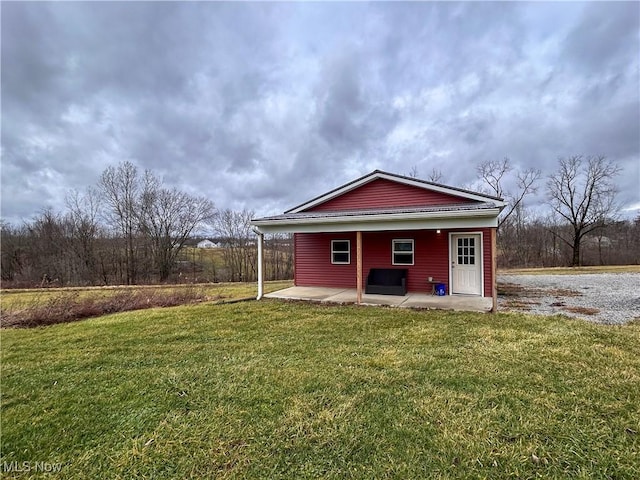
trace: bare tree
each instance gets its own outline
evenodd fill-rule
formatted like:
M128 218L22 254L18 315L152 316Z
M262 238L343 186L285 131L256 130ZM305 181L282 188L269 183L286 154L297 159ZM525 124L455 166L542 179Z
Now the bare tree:
M69 237L70 225L65 217L55 212L50 207L42 211L27 227L29 237L28 248L32 271L30 277L33 282L39 278L43 286L54 284L58 286L63 286L72 280L73 263L70 259Z
M99 207L98 192L92 188L88 188L83 194L77 191L70 191L67 195L65 199L68 211L68 219L71 226L71 244L80 264L78 269L83 271L78 273L79 279L92 283L97 274L96 242L101 230L98 221Z
M529 213L521 204L514 209L514 213L507 219L503 223L500 230L500 252L499 259L501 267L524 266L532 266L536 260L535 249L527 227L532 224Z
M427 176L427 180L434 183L437 183L441 181L443 176L441 170L437 169L434 166L431 171Z
M271 234L265 240L265 276L267 280L274 280L289 279L293 277L293 234Z
M437 183L441 181L442 177L442 172L434 167L431 171L427 176L426 179L431 182ZM419 178L419 171L416 165L413 165L410 170L406 175L411 178Z
M2 281L14 281L22 272L23 266L27 258L26 257L25 245L27 236L25 228L18 228L0 219L0 243L2 247L0 250L0 272Z
M204 197L195 197L181 191L164 187L163 182L147 170L143 176L139 175L136 167L131 162L124 162L115 167L109 167L103 173L98 184L98 188L104 200L104 217L125 241L126 283L135 284L140 274L150 280L152 271L158 274L160 282L167 280L179 254L189 236L203 222L212 221L215 211L213 203ZM119 271L118 264L118 252L115 250L111 263L116 265L115 271Z
M507 176L513 169L509 158L505 157L502 161L496 161L492 160L481 163L477 168L478 175L485 183L490 190L492 194L507 201L508 206L501 214L498 221L498 230L515 211L521 211L523 201L526 196L537 191L537 183L541 177L541 171L537 169L532 168L516 172L516 190L507 190L504 185Z
M215 210L213 202L203 197L194 197L175 188L171 189L163 187L161 182L147 170L144 179L144 184L140 199L139 223L141 231L150 242L153 261L161 282L169 277L177 257L194 229L204 222L213 221Z
M126 243L126 284L135 284L137 273L135 246L135 236L137 229L137 201L140 188L140 182L137 169L130 161L121 162L117 167L109 166L102 174L98 183L98 188L105 202L105 218L123 237Z
M571 266L577 266L581 264L580 250L582 241L585 235L599 228L605 227L607 223L617 212L617 206L615 202L617 191L613 179L621 170L616 164L602 155L585 157L578 155L566 158L559 158L559 170L548 178L547 191L550 205L554 212L564 219L571 228L572 236L558 234L559 238L572 249Z
M255 279L256 271L256 255L250 221L254 216L254 212L250 210L244 209L241 211L233 211L228 209L217 212L215 223L216 232L224 240L223 256L228 273L229 280L234 281L250 281Z

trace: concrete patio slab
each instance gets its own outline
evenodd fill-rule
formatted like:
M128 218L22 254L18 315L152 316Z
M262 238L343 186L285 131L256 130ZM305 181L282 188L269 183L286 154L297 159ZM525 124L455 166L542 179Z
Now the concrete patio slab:
M492 299L469 295L455 295L435 296L427 294L415 293L401 305L405 307L436 309L444 309L460 311L487 312L491 311L493 304Z
M407 308L428 309L437 309L478 312L489 312L492 308L492 299L468 295L454 295L436 296L424 293L416 293L410 292L406 296L363 294L362 305L381 305ZM264 297L295 300L307 300L325 303L350 304L356 303L356 289L350 289L319 287L291 287L286 289L267 294Z
M268 298L296 299L299 300L317 300L322 301L329 297L337 295L345 291L347 289L339 288L311 287L302 287L295 286L263 295Z
M407 296L384 295L372 294L363 294L361 303L367 305L377 305L400 306L407 298ZM347 289L337 295L331 296L324 299L323 302L336 303L356 303L357 297L357 293L355 289Z

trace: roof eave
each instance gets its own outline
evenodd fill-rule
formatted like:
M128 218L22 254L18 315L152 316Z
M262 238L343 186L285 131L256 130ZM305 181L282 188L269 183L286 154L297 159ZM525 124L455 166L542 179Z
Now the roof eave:
M497 227L497 218L501 209L498 207L494 208L472 211L426 212L365 215L356 215L332 217L322 217L291 219L255 219L250 222L263 233L308 232L366 231L385 230L412 230L419 229L485 227Z

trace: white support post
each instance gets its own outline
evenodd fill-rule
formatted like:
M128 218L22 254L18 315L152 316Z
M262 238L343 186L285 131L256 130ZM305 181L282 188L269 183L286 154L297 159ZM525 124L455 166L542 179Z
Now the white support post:
M263 233L256 232L258 237L258 256L257 260L258 264L257 273L257 280L258 286L257 300L259 300L263 297L264 287L264 280L263 257L264 241L264 237Z

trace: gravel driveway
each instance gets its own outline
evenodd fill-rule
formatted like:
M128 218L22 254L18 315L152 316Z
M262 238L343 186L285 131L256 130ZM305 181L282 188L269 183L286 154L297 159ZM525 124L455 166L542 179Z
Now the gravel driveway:
M560 314L581 318L597 323L610 324L621 324L640 318L640 273L604 273L600 274L552 275L518 275L502 274L498 275L498 308L503 311L509 310L526 311L530 313L547 315Z

